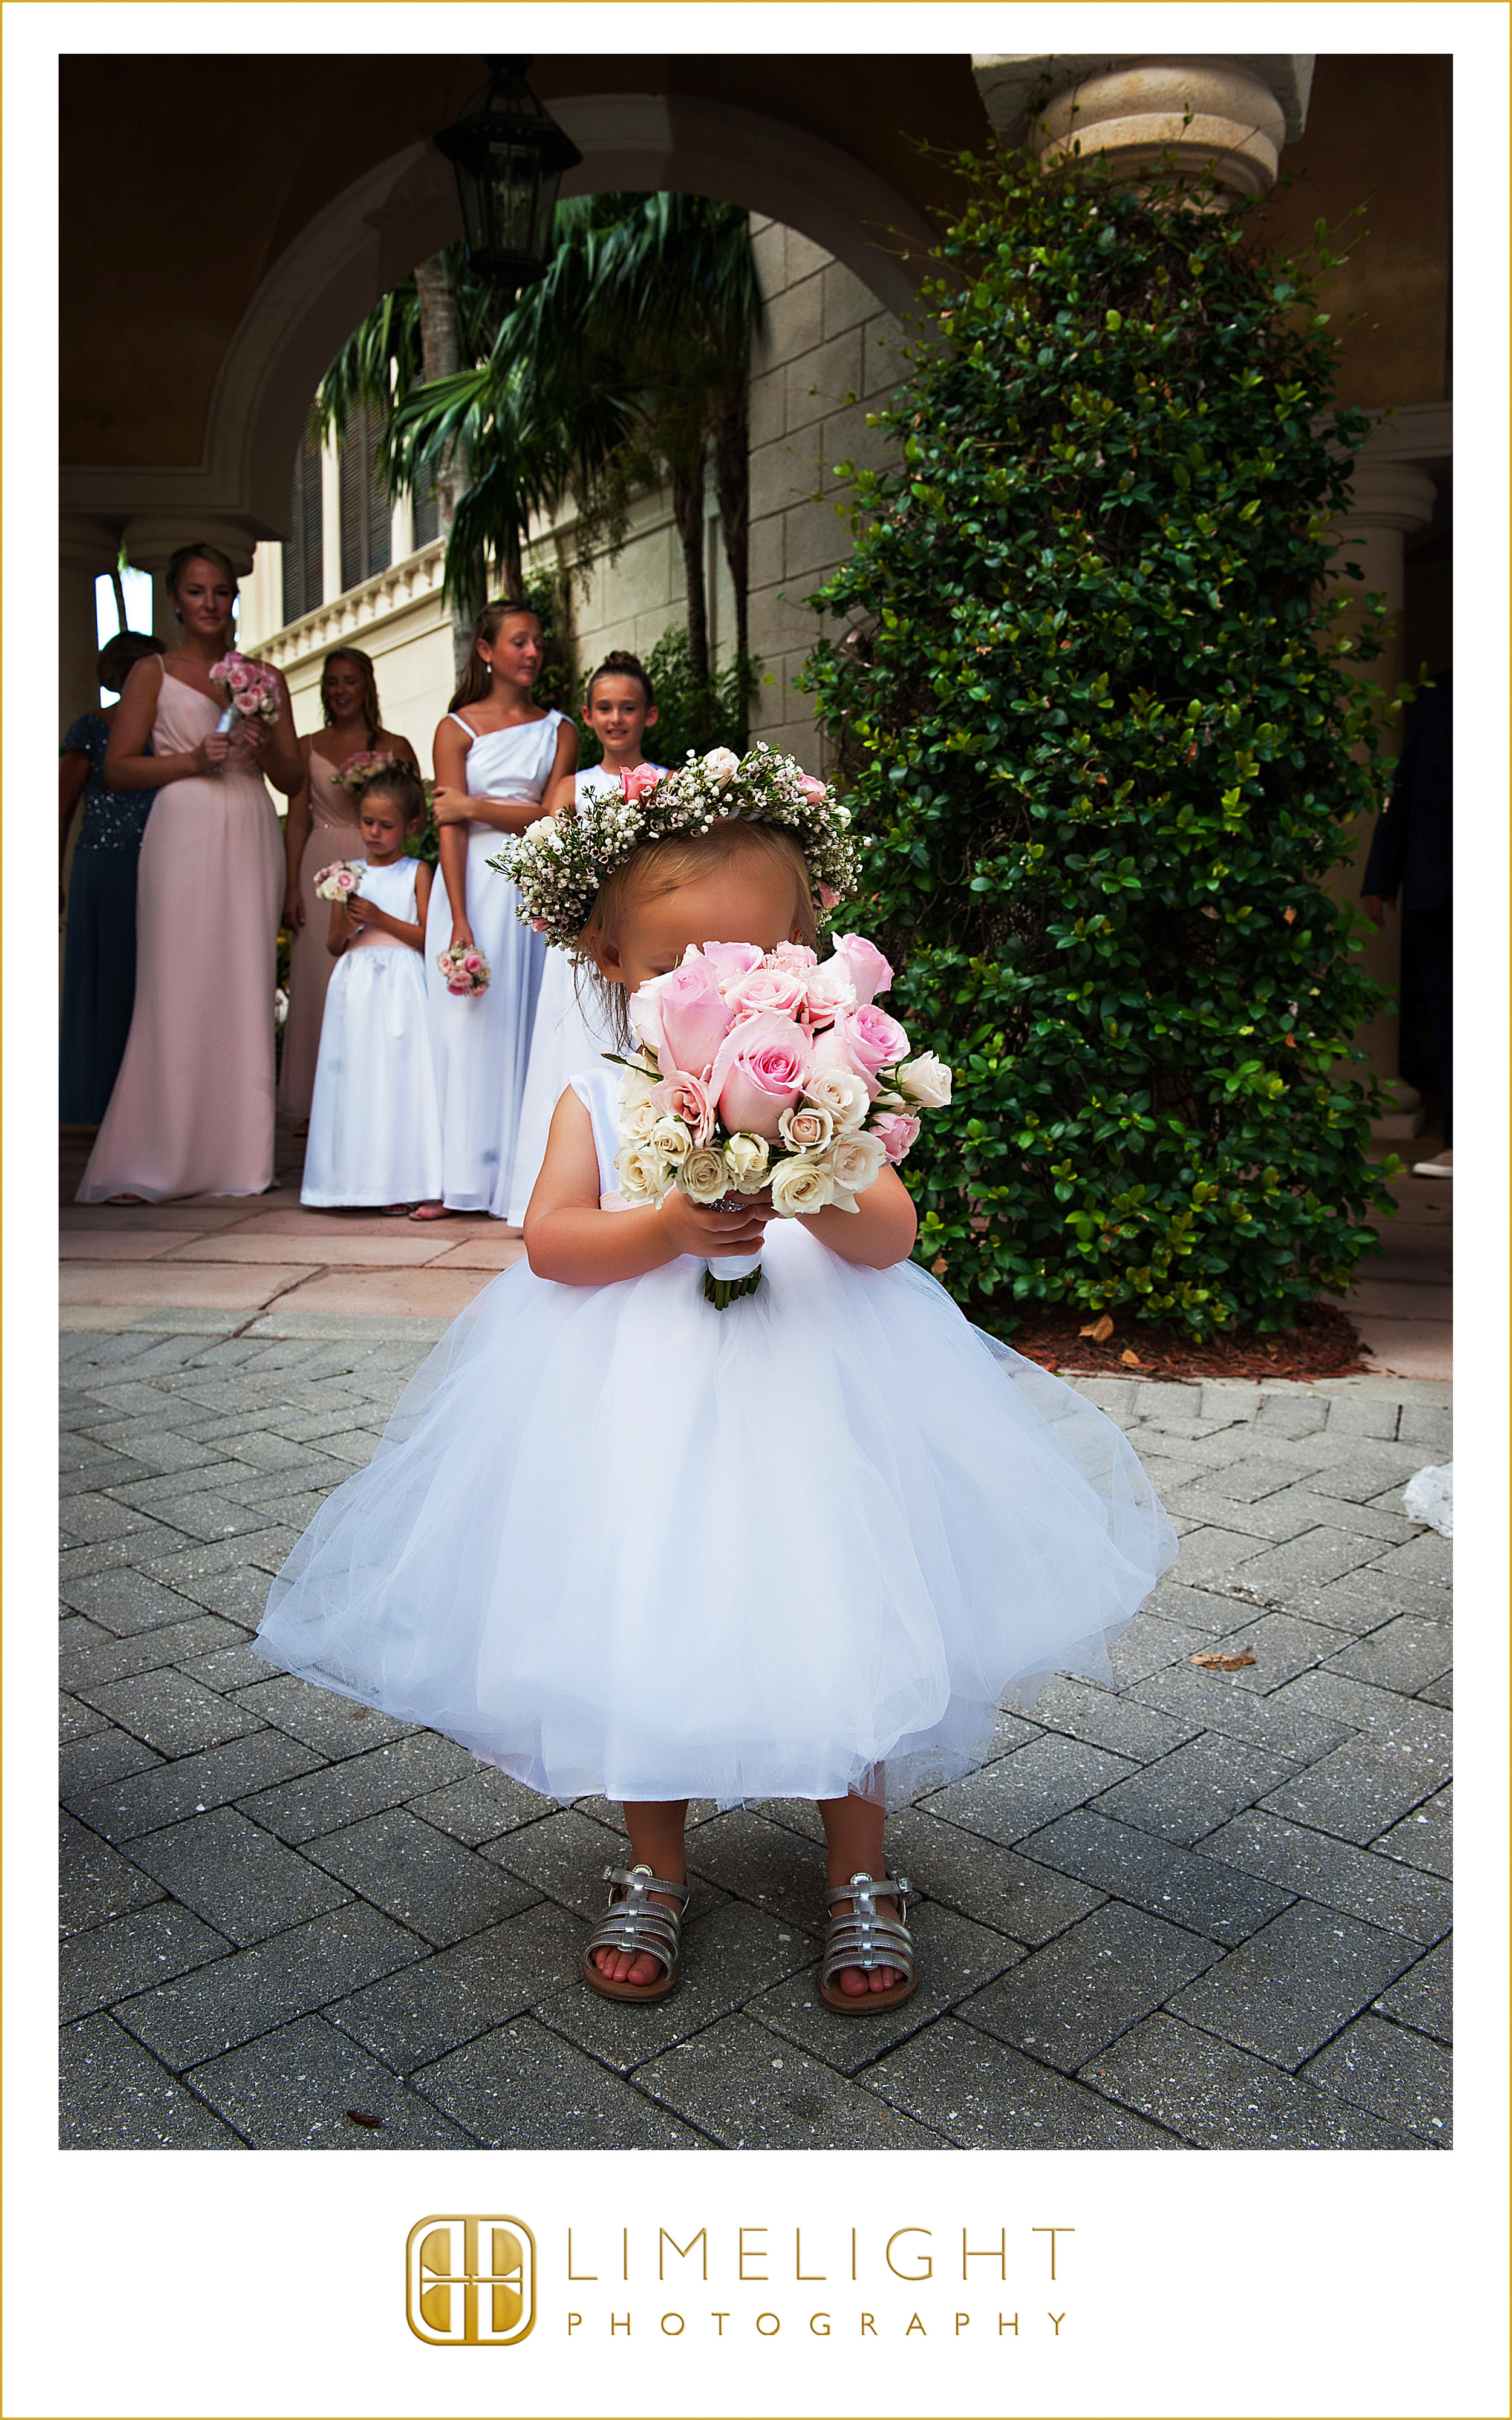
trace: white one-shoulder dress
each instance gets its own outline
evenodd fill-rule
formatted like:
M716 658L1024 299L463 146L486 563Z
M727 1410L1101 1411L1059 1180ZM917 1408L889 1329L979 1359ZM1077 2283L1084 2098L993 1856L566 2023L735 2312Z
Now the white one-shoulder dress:
M547 944L517 917L519 895L515 886L486 864L506 835L482 823L469 826L466 899L472 937L492 969L489 987L483 995L463 999L449 992L435 961L450 943L453 909L439 872L431 892L425 948L430 1030L440 1110L443 1167L440 1198L452 1209L506 1217L513 1156ZM563 715L553 710L536 721L477 736L459 713L451 717L472 739L465 764L469 795L540 800L550 775Z
M371 1463L332 1495L273 1583L257 1652L311 1682L454 1738L481 1759L563 1802L594 1792L616 1800L829 1798L856 1790L895 1804L964 1775L989 1758L1000 1699L1030 1701L1038 1678L1067 1668L1108 1679L1106 1649L1176 1556L1176 1535L1123 1433L1084 1396L970 1326L942 1288L913 1263L876 1272L844 1263L795 1218L766 1230L764 1285L720 1313L702 1296L701 1261L686 1256L641 1277L587 1288L545 1280L521 1262L476 1296L409 1383ZM592 1118L603 1194L615 1192L616 1070L573 1078Z
M301 1198L308 1207L379 1206L438 1198L441 1174L441 1142L436 1083L427 1024L426 984L420 953L376 927L361 928L334 967L324 1000ZM363 865L359 892L399 922L417 922L416 862L406 857L391 866Z
M509 1223L521 1227L545 1158L552 1116L573 1075L598 1066L604 1053L620 1047L588 978L567 952L548 947L536 1008L525 1089L519 1117L508 1209ZM620 789L618 777L598 766L575 775L575 797L578 801Z

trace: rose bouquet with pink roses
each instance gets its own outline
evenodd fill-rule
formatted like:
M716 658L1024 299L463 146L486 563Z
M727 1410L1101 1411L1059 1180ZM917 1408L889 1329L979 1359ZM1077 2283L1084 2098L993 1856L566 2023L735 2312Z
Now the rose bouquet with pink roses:
M334 785L354 793L360 791L379 773L398 768L409 773L413 769L409 761L389 751L363 750L345 759L339 768L331 772L331 779Z
M622 1197L631 1206L657 1206L674 1187L706 1206L737 1208L744 1197L767 1190L778 1216L801 1218L831 1205L850 1213L885 1165L903 1161L918 1133L918 1110L949 1101L951 1072L931 1052L910 1059L907 1032L875 1002L892 981L891 968L871 942L855 935L839 937L823 963L809 948L786 942L768 954L746 942L691 945L679 967L638 988L629 1001L629 1018L641 1048L621 1078L618 1170ZM762 1281L759 1255L711 1256L702 1283L705 1295L720 1310Z
M282 706L277 675L268 667L232 649L209 669L208 679L226 693L227 705L215 728L222 733L233 730L239 721L257 720L270 726L277 722Z
M491 977L491 970L484 954L472 944L449 948L439 954L436 963L451 995L469 998L479 996L487 989Z
M315 894L317 898L332 902L342 902L359 889L363 874L365 870L365 860L336 861L316 873L314 878Z

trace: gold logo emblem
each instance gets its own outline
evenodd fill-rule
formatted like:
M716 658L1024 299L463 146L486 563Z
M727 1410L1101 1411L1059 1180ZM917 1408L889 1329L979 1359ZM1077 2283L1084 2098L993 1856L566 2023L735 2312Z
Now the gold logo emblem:
M440 2346L503 2346L518 2343L530 2334L535 2319L535 2243L530 2228L518 2219L503 2215L442 2214L423 2219L410 2230L407 2246L407 2315L410 2330L425 2343Z

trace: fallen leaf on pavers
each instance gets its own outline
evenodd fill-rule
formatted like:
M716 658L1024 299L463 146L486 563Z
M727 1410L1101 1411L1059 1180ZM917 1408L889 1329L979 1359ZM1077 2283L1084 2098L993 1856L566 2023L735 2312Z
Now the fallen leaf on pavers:
M1142 1369L1145 1365L1135 1354L1130 1349L1125 1349L1120 1356L1120 1361L1122 1365L1134 1369Z
M383 2121L379 2115L367 2111L352 2108L346 2112L347 2118L355 2125L370 2130L380 2128Z
M1079 1336L1103 1343L1113 1334L1114 1322L1111 1316L1104 1313L1095 1323L1080 1327Z
M1255 1665L1256 1659L1253 1653L1242 1652L1227 1654L1208 1652L1193 1655L1190 1659L1193 1665L1201 1668L1232 1671Z

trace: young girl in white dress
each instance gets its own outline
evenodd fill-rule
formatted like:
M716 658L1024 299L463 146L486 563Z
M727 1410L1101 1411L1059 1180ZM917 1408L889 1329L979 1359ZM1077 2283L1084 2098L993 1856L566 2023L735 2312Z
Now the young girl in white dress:
M618 1068L576 1075L559 1106L526 1228L527 1258L477 1296L405 1390L374 1461L330 1498L273 1584L258 1652L308 1680L453 1737L481 1759L563 1802L594 1792L623 1803L630 1851L582 1969L593 1990L627 2001L657 1998L678 1978L687 1801L816 1800L827 1839L829 1894L819 1993L829 2009L857 2015L894 2007L918 1982L903 1881L884 1865L884 1809L958 1778L989 1759L1000 1699L1068 1666L1107 1679L1106 1639L1125 1627L1176 1551L1175 1536L1122 1433L1084 1397L970 1326L940 1285L912 1262L914 1203L890 1167L845 1211L772 1220L764 1196L724 1214L671 1191L658 1208L624 1206L616 1171ZM763 947L817 939L809 863L835 806L823 795L795 830L746 815L650 840L618 806L577 820L587 872L553 892L523 866L527 910L579 947L612 998L669 970L714 935ZM701 1290L706 1254L764 1250L764 1282L721 1312Z
M411 1214L422 1220L465 1210L505 1218L517 1125L546 945L517 916L518 893L486 863L505 835L518 833L542 814L545 792L576 768L577 732L570 720L534 705L530 692L543 659L540 622L528 606L507 599L486 606L476 621L468 669L435 736L433 812L440 830L440 879L432 891L425 945L431 1037L440 1105L443 1159L440 1198ZM477 947L492 970L487 990L464 998L449 991L436 961L449 948Z
M439 1194L441 1176L440 1125L427 1025L426 989L423 962L432 869L404 854L405 842L423 818L425 801L418 780L396 768L378 774L360 794L357 812L365 855L357 890L331 907L326 948L337 962L325 997L301 1199L309 1207L380 1207L398 1215Z
M596 1001L572 953L548 947L536 1008L525 1090L519 1116L508 1207L509 1223L521 1227L545 1158L552 1115L568 1081L577 1072L596 1067L605 1053L618 1049L608 1014ZM651 677L635 655L617 650L610 653L588 681L584 716L603 749L602 764L559 782L544 801L548 812L557 815L588 799L619 789L621 773L647 763L642 751L643 733L655 725L658 714Z

